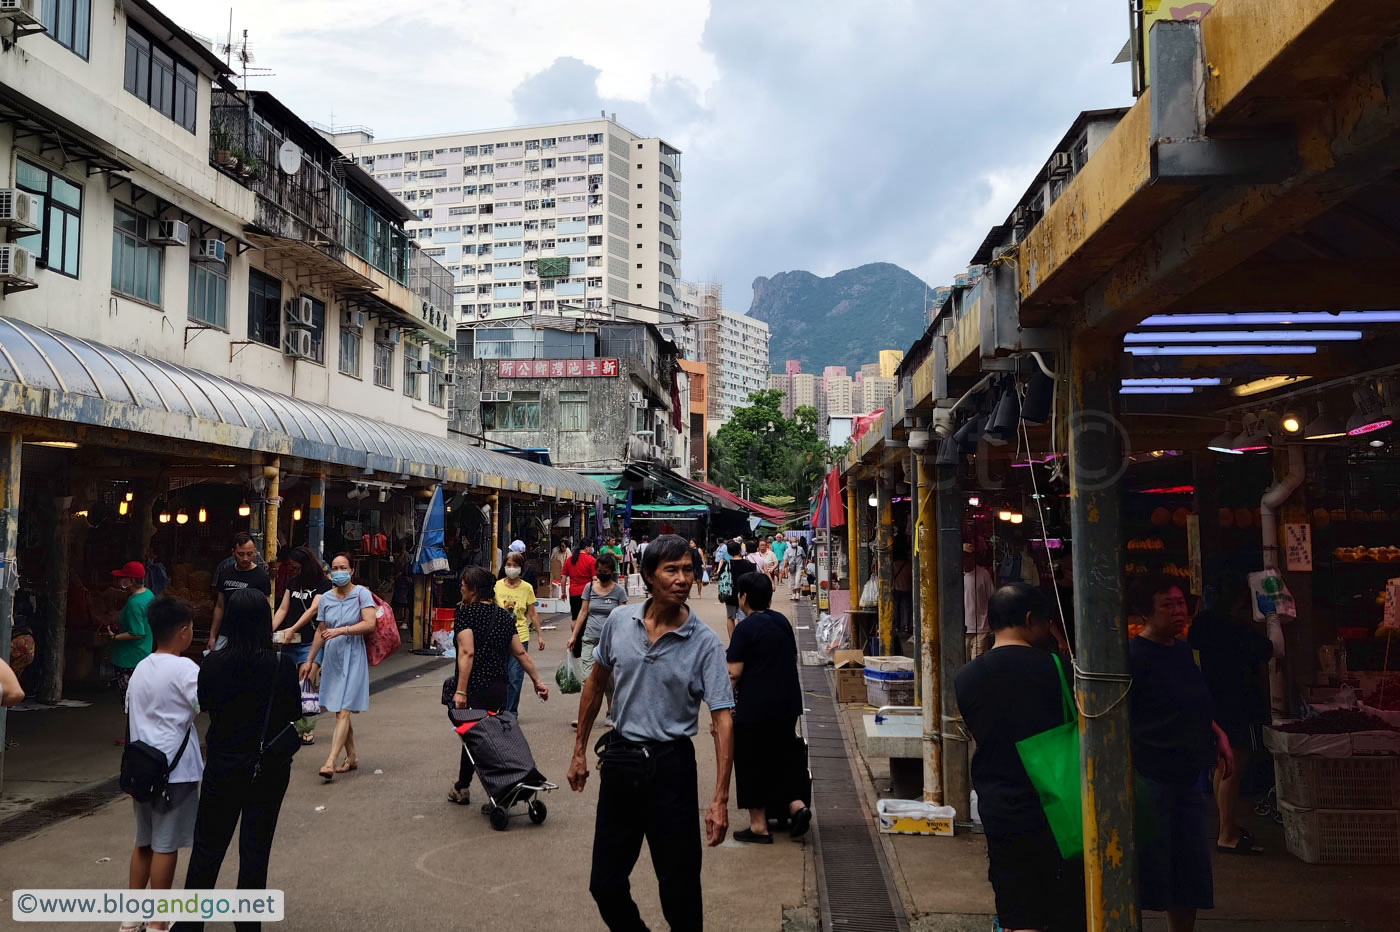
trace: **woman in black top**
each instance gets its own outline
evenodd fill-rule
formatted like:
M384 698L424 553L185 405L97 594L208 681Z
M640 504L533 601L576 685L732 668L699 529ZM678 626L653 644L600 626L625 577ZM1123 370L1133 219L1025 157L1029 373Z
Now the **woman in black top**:
M288 560L291 572L279 606L273 618L274 641L279 650L292 656L298 667L309 659L309 652L316 628L316 617L321 595L332 588L320 563L307 548L299 547L291 551ZM306 745L314 744L314 729L317 715L308 715L299 727L303 730L302 743Z
M460 600L453 623L457 657L457 683L453 698L453 709L471 708L497 712L505 708L507 697L506 661L513 656L529 676L540 699L547 700L549 692L518 636L515 615L494 602L495 581L488 571L479 567L466 567L459 576ZM458 779L448 793L449 801L459 804L470 803L469 785L475 773L472 763L464 747L460 755Z
M729 559L724 562L722 571L731 575L731 594L721 600L726 604L726 613L728 621L728 633L732 637L738 615L740 611L737 593L739 580L749 574L757 572L757 567L746 557L740 556L741 542L736 538L728 543Z
M275 652L271 643L272 613L265 593L251 588L228 595L220 633L228 639L225 647L206 656L198 677L199 708L211 716L206 736L207 754L186 889L213 889L235 828L241 818L238 889L266 889L271 845L290 775L291 757L279 759L259 753L265 736L270 739L300 717L300 694L294 661ZM261 922L237 922L239 932L261 930ZM203 930L203 923L180 924L176 928Z
M738 808L749 810L750 828L734 832L735 841L769 844L768 817L790 821L791 836L801 837L810 825L810 789L805 744L794 729L803 707L797 668L797 648L791 624L784 616L770 609L773 586L767 573L751 573L740 578L735 591L746 617L734 628L726 657L736 696L734 719L734 755Z

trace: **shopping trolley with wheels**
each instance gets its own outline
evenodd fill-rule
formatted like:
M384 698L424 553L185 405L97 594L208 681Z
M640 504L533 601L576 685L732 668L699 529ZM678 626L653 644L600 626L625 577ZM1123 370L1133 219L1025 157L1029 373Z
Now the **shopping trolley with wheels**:
M511 808L523 803L531 821L536 824L544 823L548 810L540 796L557 788L536 769L532 753L515 716L508 711L490 712L484 710L448 708L449 718L487 794L488 802L481 810L488 815L492 829L503 831L507 828Z

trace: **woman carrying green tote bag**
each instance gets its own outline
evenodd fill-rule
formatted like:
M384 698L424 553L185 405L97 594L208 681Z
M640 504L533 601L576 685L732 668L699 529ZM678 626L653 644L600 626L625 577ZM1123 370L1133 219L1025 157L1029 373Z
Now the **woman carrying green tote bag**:
M1079 736L1074 702L1059 655L1053 655L1062 688L1063 724L1016 742L1016 747L1026 772L1039 797L1062 858L1069 859L1082 856L1083 846Z

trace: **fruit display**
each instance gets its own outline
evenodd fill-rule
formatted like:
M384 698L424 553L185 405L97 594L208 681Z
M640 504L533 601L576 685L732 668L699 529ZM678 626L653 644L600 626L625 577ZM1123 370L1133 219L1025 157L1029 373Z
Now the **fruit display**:
M1377 716L1352 709L1337 709L1321 713L1309 718L1276 726L1276 730L1287 733L1320 735L1335 734L1347 734L1371 731L1398 731Z
M1126 548L1129 551L1163 551L1165 548L1164 542L1160 539L1156 538L1150 538L1141 540L1128 540Z
M1383 547L1366 547L1362 546L1334 548L1332 552L1334 558L1341 562L1355 562L1370 561L1382 563L1400 563L1400 547L1391 545Z

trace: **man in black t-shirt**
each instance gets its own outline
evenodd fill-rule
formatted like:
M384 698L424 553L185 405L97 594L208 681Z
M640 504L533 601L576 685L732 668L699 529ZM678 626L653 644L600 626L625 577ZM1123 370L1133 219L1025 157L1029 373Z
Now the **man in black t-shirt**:
M217 568L212 584L216 597L207 648L212 651L223 647L219 632L228 595L245 588L253 588L263 592L270 600L272 593L271 581L266 567L257 563L257 547L248 533L240 532L235 538L232 550L232 563L225 561Z
M998 919L1002 928L1034 930L1082 929L1084 925L1083 861L1063 861L1037 794L1021 762L1016 742L1064 724L1066 684L1047 645L1053 645L1050 609L1041 591L1023 583L1014 583L998 589L988 601L988 626L995 640L992 648L965 666L956 676L955 687L959 710L977 745L970 770L987 842L990 881L994 889Z

